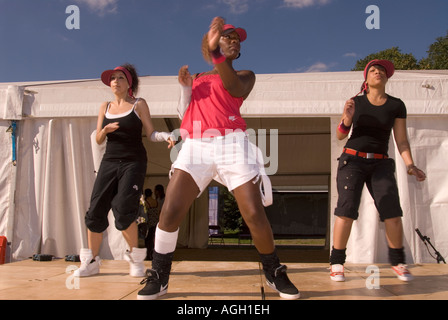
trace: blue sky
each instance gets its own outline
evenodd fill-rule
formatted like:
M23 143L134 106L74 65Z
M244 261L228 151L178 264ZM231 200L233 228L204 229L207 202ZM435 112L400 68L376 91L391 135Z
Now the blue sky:
M438 37L446 35L448 28L448 0L215 0L0 0L0 82L64 80L99 78L102 71L127 62L133 63L141 76L150 75L162 76L176 75L180 66L188 64L192 73L206 71L211 68L203 61L200 51L201 40L214 16L223 16L228 23L243 27L247 30L248 40L242 44L242 56L235 64L236 69L251 69L258 74L275 73L348 71L354 66L357 60L378 51L397 46L405 53L411 53L418 59L425 57L429 46ZM365 9L370 5L376 5L380 11L380 29L367 29L365 23L370 15ZM70 14L65 13L68 5L76 5L79 9L79 29L66 29L66 21Z

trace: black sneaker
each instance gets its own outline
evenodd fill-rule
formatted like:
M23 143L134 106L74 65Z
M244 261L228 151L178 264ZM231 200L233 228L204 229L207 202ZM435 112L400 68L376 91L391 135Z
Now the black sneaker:
M276 268L273 275L265 273L266 277L266 282L269 287L275 290L279 293L280 297L287 299L298 299L300 296L300 292L289 279L286 272L287 268L286 265L281 265L277 268Z
M167 279L161 279L157 271L152 269L146 269L146 277L139 284L145 284L145 287L138 292L137 300L152 300L157 299L157 297L161 296L167 293L168 285L168 277L163 277Z

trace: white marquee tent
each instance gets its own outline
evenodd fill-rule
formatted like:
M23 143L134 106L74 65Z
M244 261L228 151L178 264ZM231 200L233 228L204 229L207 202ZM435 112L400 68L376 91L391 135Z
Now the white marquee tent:
M0 156L0 235L5 235L11 243L12 258L16 260L25 259L36 253L44 253L62 257L67 254L75 254L87 244L84 216L88 206L97 167L101 159L101 148L92 142L96 127L96 118L100 103L113 98L109 88L97 80L21 83L0 83L0 138L2 145ZM362 80L362 72L337 72L331 73L279 74L258 75L256 86L241 110L251 129L278 129L278 171L271 177L273 188L327 186L330 197L329 217L331 224L337 197L335 182L337 160L345 143L336 139L335 132L345 101L359 91ZM414 230L418 228L426 235L445 258L448 254L448 122L448 71L397 71L388 84L388 93L401 98L405 102L408 112L408 133L416 164L427 173L427 181L419 183L409 176L391 138L390 155L397 160L397 178L404 215L405 245L409 263L435 262ZM368 192L364 192L359 219L354 225L347 252L349 263L377 263L388 261L383 224L379 222L375 208ZM157 130L166 131L179 127L176 110L179 92L176 76L142 77L139 95L147 100ZM208 235L208 218L207 201L198 201L193 207L188 218L182 226L179 244L190 247L206 247ZM145 142L148 150L149 162L147 175L149 188L159 183L166 185L171 159L165 144ZM102 258L121 259L126 244L111 220L101 251ZM13 164L14 151L10 127L13 123L17 125L15 155L17 162Z

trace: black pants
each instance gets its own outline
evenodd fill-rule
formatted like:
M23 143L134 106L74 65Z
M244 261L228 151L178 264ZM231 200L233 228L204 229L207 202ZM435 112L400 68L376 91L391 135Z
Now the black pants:
M90 207L86 215L85 220L87 228L93 232L100 233L106 230L108 226L108 214L111 208L115 218L115 225L118 230L122 231L127 229L131 223L135 221L138 215L139 203L143 188L146 172L147 162L115 161L102 161L93 189L91 198Z
M350 155L343 153L339 159L337 178L338 201L334 214L337 216L342 216L354 219L358 219L358 211L360 203L362 191L365 183L373 199L376 207L379 213L381 222L388 218L402 217L402 211L399 198L397 183L395 177L395 161L392 159L366 159L359 157Z

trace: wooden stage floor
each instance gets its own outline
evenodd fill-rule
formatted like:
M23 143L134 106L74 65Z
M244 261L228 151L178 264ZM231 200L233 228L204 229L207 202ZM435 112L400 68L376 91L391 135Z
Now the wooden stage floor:
M406 283L397 279L388 265L375 265L372 274L367 265L346 264L346 282L334 282L329 279L328 263L318 262L286 262L289 276L301 292L301 300L448 300L448 266L444 264L421 264L408 266L415 278L412 282ZM103 260L100 274L89 278L80 278L78 283L72 276L72 271L80 263L66 262L61 258L50 262L41 262L29 260L0 265L0 300L136 300L138 291L143 287L139 284L141 279L129 277L127 261ZM168 294L159 299L164 300L262 300L262 283L266 300L279 300L278 294L265 285L259 269L259 263L251 261L191 261L184 260L173 262ZM151 267L151 262L146 262L147 267Z

